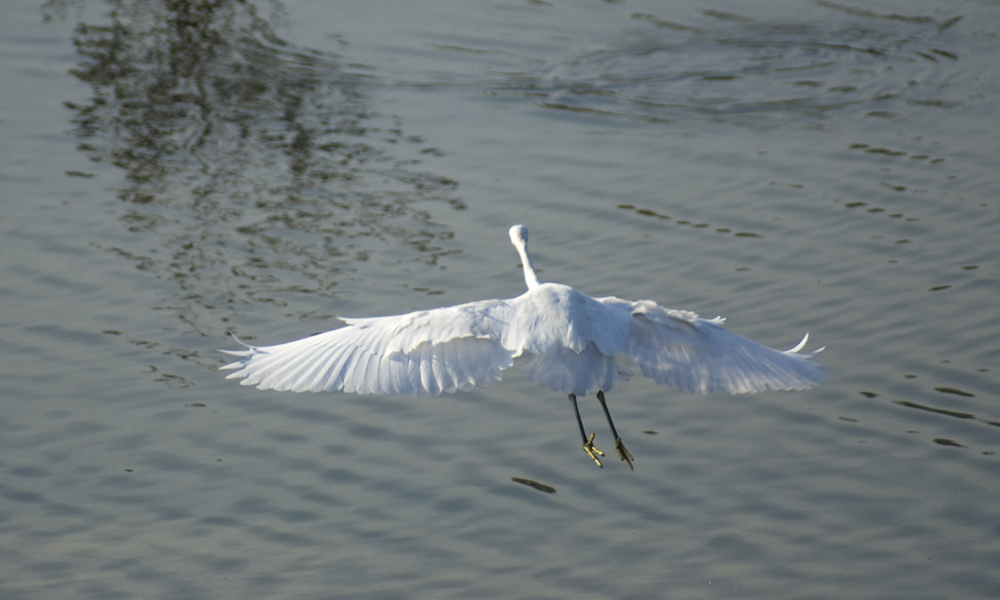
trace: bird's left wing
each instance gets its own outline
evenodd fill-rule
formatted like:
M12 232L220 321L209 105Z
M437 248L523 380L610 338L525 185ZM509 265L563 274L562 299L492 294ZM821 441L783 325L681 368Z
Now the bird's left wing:
M823 349L808 353L800 353L808 338L808 334L797 347L784 351L774 350L722 328L723 318L702 319L692 312L666 309L650 301L639 301L632 304L627 354L639 365L644 375L658 382L684 391L706 393L724 390L734 394L773 390L798 390L813 387L825 378L822 366L807 360Z
M509 305L503 300L488 300L394 316L355 319L341 318L345 326L331 331L283 344L226 352L241 358L221 368L234 371L226 378L241 378L241 385L254 385L261 389L304 391L350 392L365 394L437 395L484 385L501 379L502 371L510 367L517 352L501 345L502 330L508 318Z

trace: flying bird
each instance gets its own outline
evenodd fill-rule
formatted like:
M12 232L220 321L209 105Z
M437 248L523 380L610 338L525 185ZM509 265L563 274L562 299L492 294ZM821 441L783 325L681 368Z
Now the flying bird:
M628 301L613 297L593 298L561 283L540 283L527 248L528 229L516 224L508 233L520 256L528 291L514 298L485 300L392 316L341 319L343 327L283 344L222 351L240 358L220 368L233 371L226 377L260 389L420 396L452 393L498 381L516 358L524 356L522 371L541 386L569 395L587 454L600 467L603 454L594 444L594 432L587 436L576 399L595 392L609 424L619 458L632 468L633 459L615 428L604 394L632 375L631 364L637 365L644 376L682 391L706 393L725 391L735 394L772 390L800 390L816 386L825 376L822 366L808 360L824 349L803 353L808 333L796 347L780 352L723 329L723 318L704 319L689 311L664 308L649 300Z

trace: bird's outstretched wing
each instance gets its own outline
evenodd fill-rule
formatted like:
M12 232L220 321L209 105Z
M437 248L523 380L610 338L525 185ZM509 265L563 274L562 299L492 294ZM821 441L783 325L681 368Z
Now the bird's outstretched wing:
M501 379L502 371L510 367L519 352L505 348L500 342L502 325L508 317L509 305L503 300L489 300L394 316L355 319L341 318L346 326L324 333L278 345L223 352L240 357L239 361L225 365L222 369L233 370L226 378L242 378L241 385L254 385L261 389L301 391L352 392L362 394L438 395L485 385Z
M666 309L650 301L637 301L633 305L626 353L636 362L644 375L658 382L684 391L706 393L725 391L735 394L772 390L798 390L813 387L826 378L822 366L807 360L823 349L810 353L800 353L808 338L808 334L798 346L787 351L774 350L722 328L723 318L703 319L691 312Z

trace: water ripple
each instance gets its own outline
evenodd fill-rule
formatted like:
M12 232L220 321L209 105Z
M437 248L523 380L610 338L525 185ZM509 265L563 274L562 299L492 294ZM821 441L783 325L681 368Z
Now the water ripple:
M828 22L763 21L716 11L704 11L707 23L692 26L643 13L632 14L633 24L628 33L603 46L530 67L487 89L498 97L523 97L550 109L638 119L645 121L667 121L694 116L751 124L770 125L786 114L799 118L805 113L821 117L850 108L876 118L894 116L900 102L947 109L960 105L942 95L962 54L959 41L947 32L961 17L939 20L931 17L894 15L852 10L828 2L819 5L834 12Z

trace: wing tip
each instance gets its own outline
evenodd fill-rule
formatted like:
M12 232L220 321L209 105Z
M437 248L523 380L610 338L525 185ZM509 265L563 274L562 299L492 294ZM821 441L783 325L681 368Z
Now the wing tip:
M230 370L237 369L245 365L245 360L258 352L258 348L242 341L232 331L228 331L235 341L245 348L241 350L218 349L219 352L232 356L241 358L235 362L228 363L218 368L221 370ZM246 374L239 372L228 374L226 379L232 379L242 377L246 377Z
M825 350L827 346L820 347L819 349L809 352L802 353L801 351L807 343L809 338L809 333L807 332L799 343L794 347L784 351L785 354L790 355L795 355L804 358L812 358Z

